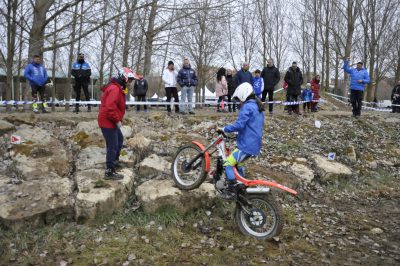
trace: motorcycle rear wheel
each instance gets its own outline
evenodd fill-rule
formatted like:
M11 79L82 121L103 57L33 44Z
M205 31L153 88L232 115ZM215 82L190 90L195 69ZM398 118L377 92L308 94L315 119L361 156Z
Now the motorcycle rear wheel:
M249 213L249 214L242 208L240 204L237 204L235 211L235 219L241 232L245 235L253 237L259 240L267 240L279 235L283 229L284 221L282 215L282 209L281 205L277 203L271 194L246 194L244 196L251 205L246 207Z

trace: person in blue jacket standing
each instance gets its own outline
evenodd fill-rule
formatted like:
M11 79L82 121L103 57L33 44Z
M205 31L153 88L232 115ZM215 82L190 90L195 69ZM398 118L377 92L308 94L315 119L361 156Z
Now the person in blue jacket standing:
M303 112L311 112L311 105L313 96L312 92L310 88L311 87L310 83L307 83L307 84L301 95L302 100L306 102L303 103Z
M363 92L365 88L366 84L370 83L370 78L367 70L363 67L363 63L359 61L356 65L356 68L351 68L349 65L350 57L344 60L343 70L350 75L350 100L352 104L352 109L353 117L357 117L361 115L361 109L363 96Z
M37 113L39 112L38 107L38 92L40 96L39 99L41 103L41 108L43 113L49 112L46 110L47 104L45 103L46 99L46 95L45 86L47 82L48 78L47 72L45 68L42 63L42 57L39 55L34 55L31 63L26 66L24 73L24 77L29 81L32 91L33 108L33 112Z
M76 102L80 101L81 94L81 90L82 88L85 95L85 97L86 101L90 101L89 93L88 88L89 83L91 74L91 70L90 65L85 61L84 54L79 52L78 56L77 61L73 63L72 68L71 75L74 76L75 80L75 85L74 89L76 93ZM75 108L75 112L78 113L79 111L79 103L76 103ZM91 110L91 106L92 105L88 104L88 112L92 111Z
M233 167L237 165L238 172L244 177L244 171L243 162L250 157L260 154L264 124L264 106L260 99L255 94L252 85L246 82L238 86L233 95L232 98L240 102L241 105L239 115L236 121L232 124L226 126L220 130L227 133L238 132L237 139L237 147L226 159L223 165L225 170L227 180L227 185L226 192L228 192L228 196L233 196L237 183L234 173Z

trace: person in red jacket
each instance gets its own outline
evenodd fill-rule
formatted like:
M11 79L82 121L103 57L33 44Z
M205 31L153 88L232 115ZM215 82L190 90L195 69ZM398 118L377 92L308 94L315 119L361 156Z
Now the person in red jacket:
M116 180L123 179L123 175L116 173L115 169L118 163L119 157L123 142L123 136L120 129L125 112L125 100L126 88L128 88L136 77L137 77L133 71L125 67L118 71L118 76L112 78L108 84L102 88L101 104L98 116L98 124L101 129L103 135L106 142L106 164L105 179L111 179Z
M317 108L318 102L320 98L320 93L319 95L320 87L320 77L321 76L317 75L312 79L311 84L311 88L313 95L311 106L311 112L317 112Z

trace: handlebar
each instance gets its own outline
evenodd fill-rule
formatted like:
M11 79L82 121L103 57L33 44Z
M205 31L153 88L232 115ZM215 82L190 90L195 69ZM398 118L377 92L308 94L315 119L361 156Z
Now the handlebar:
M213 135L216 133L219 135L221 135L226 139L227 139L231 140L236 139L236 135L230 136L228 136L225 132L221 130L216 128L212 128L210 131L210 134Z

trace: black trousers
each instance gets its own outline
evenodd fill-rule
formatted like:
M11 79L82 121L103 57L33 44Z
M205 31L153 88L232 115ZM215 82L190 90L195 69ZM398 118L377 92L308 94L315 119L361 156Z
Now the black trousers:
M88 82L86 82L76 81L75 84L75 89L74 87L76 94L76 101L80 101L81 99L81 91L83 88L84 96L85 94L85 99L86 101L90 101L90 98L88 88ZM79 109L79 104L76 104L76 109ZM88 105L88 109L90 109L90 107L92 106Z
M400 113L400 106L392 106L392 112L395 113ZM395 98L393 101L392 99L392 104L395 105L400 105L400 97Z
M352 106L352 112L354 116L360 116L361 112L362 102L363 95L363 91L357 90L351 90L350 93L350 99Z
M167 87L165 88L167 100L167 111L170 112L171 112L171 105L169 104L171 100L172 96L174 99L174 103L179 103L179 101L177 89L176 87ZM179 112L179 105L177 104L174 105L175 111L175 112Z
M144 95L140 95L142 96L136 96L136 101L141 102L146 102L146 96ZM136 105L136 110L139 111L140 111L140 109L141 105ZM142 105L144 106L144 110L147 110L147 105Z
M232 103L232 95L227 95L229 104L228 105L229 112L233 111L232 110L232 106L233 106L233 110L235 113L236 109L236 105L234 102L232 105L231 101Z
M288 104L287 109L289 113L295 112L293 113L299 113L299 104L295 104L297 105L289 105ZM293 95L287 94L287 102L297 102L298 100L298 96L300 95Z
M265 102L266 101L266 97L268 93L268 101L273 101L274 88L273 90L273 88L271 89L264 89L264 91L262 93L262 102ZM273 105L271 102L269 105L269 112L272 112L273 110Z

